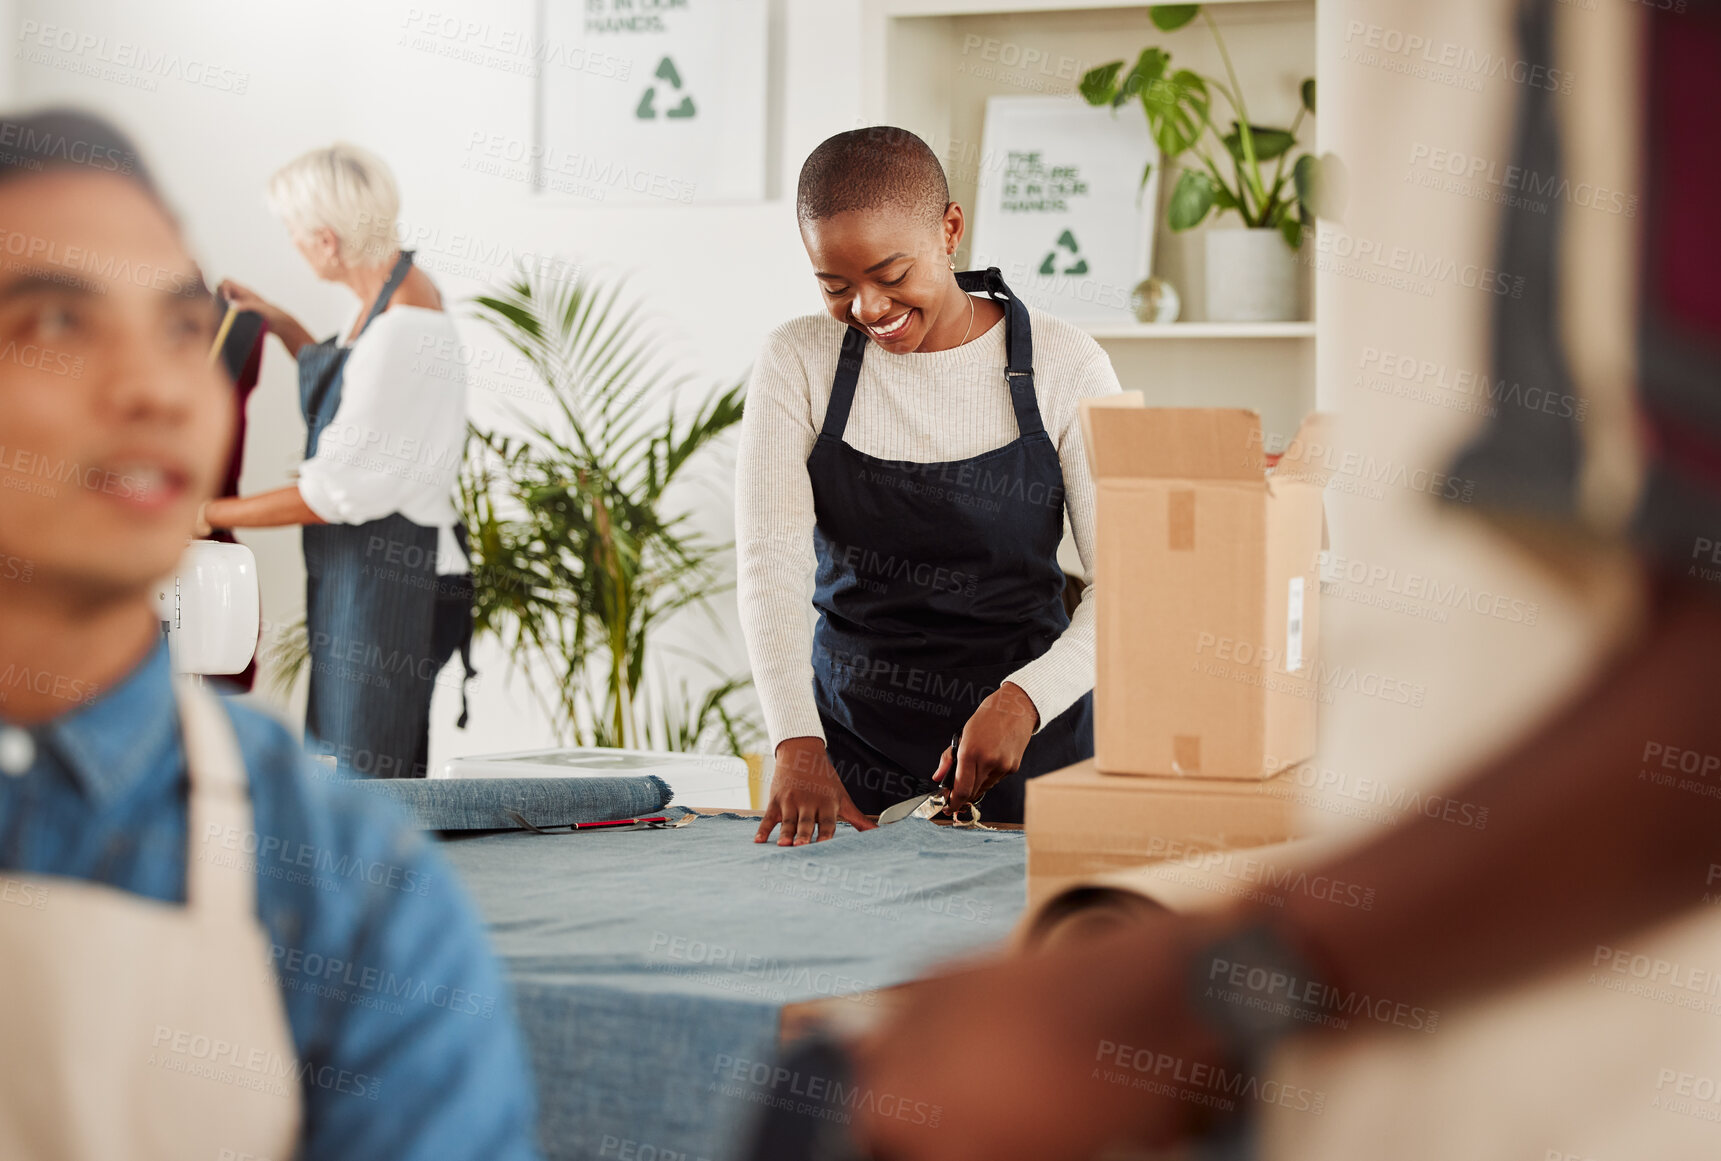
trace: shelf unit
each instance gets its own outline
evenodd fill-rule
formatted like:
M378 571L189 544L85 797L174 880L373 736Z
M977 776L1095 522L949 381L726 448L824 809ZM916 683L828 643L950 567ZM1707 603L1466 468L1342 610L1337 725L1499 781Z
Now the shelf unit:
M1061 12L1084 10L1129 9L1146 9L1140 0L1084 0L1074 3L1062 3L1045 0L876 0L875 7L886 17L922 17ZM1213 6L1264 6L1281 0L1207 0Z
M1237 340L1260 339L1313 339L1316 325L1310 321L1290 322L1234 323L1204 322L1178 322L1166 324L1089 324L1082 326L1091 336L1103 342L1129 340Z
M1131 59L1149 43L1166 46L1177 66L1223 76L1223 66L1209 32L1201 20L1168 35L1148 21L1149 5L1130 0L862 0L863 115L867 123L900 125L922 135L945 162L954 200L973 206L981 167L985 100L992 95L1072 95L1083 71L1110 60ZM1126 389L1142 389L1151 405L1245 406L1259 411L1269 436L1289 436L1315 403L1316 327L1311 321L1253 324L1217 323L1204 320L1204 230L1172 235L1164 225L1163 203L1174 182L1160 182L1161 209L1154 250L1155 273L1172 281L1183 299L1183 319L1173 324L1094 324L1084 327L1106 349ZM1317 75L1316 24L1319 0L1220 0L1210 3L1250 100L1252 121L1287 125L1296 110L1300 78ZM1305 281L1305 303L1317 309L1309 279ZM1119 115L1142 115L1133 107ZM1305 131L1304 145L1317 144Z

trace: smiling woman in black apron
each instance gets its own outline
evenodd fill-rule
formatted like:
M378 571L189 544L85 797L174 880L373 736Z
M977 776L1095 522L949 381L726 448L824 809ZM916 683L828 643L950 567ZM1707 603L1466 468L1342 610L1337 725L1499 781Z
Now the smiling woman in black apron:
M296 247L320 278L346 285L359 298L359 313L336 335L319 343L288 313L231 280L220 289L235 306L259 311L297 362L307 446L296 484L254 496L212 501L204 517L214 527L302 524L307 583L306 616L310 674L306 719L307 744L348 772L367 777L424 777L428 769L428 718L436 677L458 646L469 678L472 584L450 494L464 449L466 404L458 335L433 284L393 242L399 202L391 174L379 159L352 146L339 145L307 154L282 169L271 181L270 199L291 230Z
M759 841L802 843L832 836L839 818L864 829L871 814L940 782L956 806L984 796L986 820L1021 821L1025 779L1091 757L1092 589L1070 618L1062 601L1066 577L1056 558L1068 517L1084 565L1091 545L1093 494L1079 435L1078 400L1119 390L1104 350L1078 328L1023 305L996 270L956 273L954 255L966 227L935 154L913 133L882 127L839 134L817 147L801 171L797 202L801 232L826 310L778 327L762 351L752 376L738 474L739 593L754 676L777 761ZM808 625L808 589L818 624Z

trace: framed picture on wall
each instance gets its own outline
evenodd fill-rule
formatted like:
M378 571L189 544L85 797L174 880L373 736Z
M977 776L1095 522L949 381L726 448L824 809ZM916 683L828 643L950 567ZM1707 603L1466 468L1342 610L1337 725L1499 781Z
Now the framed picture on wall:
M1068 320L1087 323L1136 321L1130 303L1131 290L1151 272L1160 168L1157 149L1138 110L1093 108L1076 97L993 96L986 106L971 263L976 269L995 265L1024 301ZM1152 167L1145 187L1140 178L1149 162Z
M543 0L539 96L537 186L543 192L601 205L664 205L763 200L766 176L768 0Z

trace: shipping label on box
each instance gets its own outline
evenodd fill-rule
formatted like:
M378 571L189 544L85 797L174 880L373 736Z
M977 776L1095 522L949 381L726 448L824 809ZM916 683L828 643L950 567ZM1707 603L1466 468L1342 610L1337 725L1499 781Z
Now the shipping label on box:
M1313 755L1318 700L1319 582L1323 477L1307 469L1309 449L1318 445L1323 418L1311 415L1275 467L1268 468L1258 415L1238 409L1145 408L1137 392L1084 403L1082 417L1096 489L1096 626L1095 761L1105 773L1258 780Z

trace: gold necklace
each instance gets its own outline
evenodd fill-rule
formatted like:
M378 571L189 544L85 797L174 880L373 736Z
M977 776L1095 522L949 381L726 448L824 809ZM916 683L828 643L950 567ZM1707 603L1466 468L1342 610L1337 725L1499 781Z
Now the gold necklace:
M965 345L968 340L971 330L975 315L974 296L965 292L965 297L968 297L970 302L970 316L963 340L957 346Z

